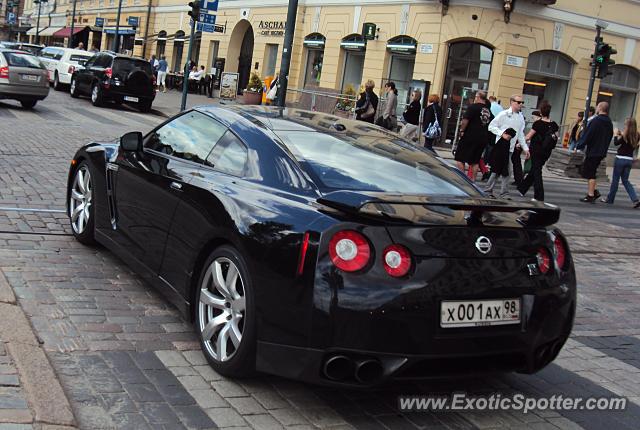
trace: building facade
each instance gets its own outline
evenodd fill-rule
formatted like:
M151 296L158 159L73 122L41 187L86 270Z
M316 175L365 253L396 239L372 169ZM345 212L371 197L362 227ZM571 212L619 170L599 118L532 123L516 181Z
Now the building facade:
M558 123L569 124L585 106L597 18L608 23L602 37L617 50L611 76L596 82L592 101L611 101L611 116L619 127L627 116L636 116L639 108L640 68L640 21L640 4L633 0L521 0L514 2L507 0L299 0L289 87L331 94L346 92L350 87L357 91L365 80L372 79L378 89L389 79L397 83L401 101L406 101L412 88L423 88L442 97L447 134L451 136L463 107L476 89L485 89L507 106L510 94L524 93L528 110L533 110L545 98L553 105L552 116ZM225 29L222 33L197 33L192 60L210 69L215 67L239 74L240 88L248 79L250 72L256 71L263 77L271 76L280 69L288 0L220 0L216 23ZM122 45L136 56L165 55L172 70L181 70L186 61L190 29L187 2L175 0L124 0L120 23L125 32ZM101 49L112 47L117 5L116 0L78 0L76 26L80 25L86 33L86 47L98 41ZM70 24L70 0L49 1L45 34L53 34ZM35 5L28 0L24 9L33 26ZM363 38L363 23L373 23L372 39ZM128 17L138 17L138 27L128 26ZM105 18L104 27L96 27L96 18ZM505 7L514 7L507 15Z

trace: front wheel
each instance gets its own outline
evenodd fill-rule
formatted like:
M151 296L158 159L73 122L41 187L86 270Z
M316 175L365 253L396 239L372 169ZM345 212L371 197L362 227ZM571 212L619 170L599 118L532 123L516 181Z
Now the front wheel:
M59 91L63 90L62 89L62 86L59 80L59 76L57 71L56 70L54 77L53 86L54 90Z
M77 86L77 82L76 78L72 78L71 80L70 87L70 96L73 98L78 98L79 96L79 94Z
M235 248L226 245L218 248L209 256L202 270L196 292L195 327L204 353L208 361L216 372L229 377L244 377L252 375L255 370L256 348L255 317L255 303L252 281L243 257Z
M20 102L23 108L26 109L31 109L36 105L37 101L38 100L33 99L30 99L26 100L21 100Z
M91 245L95 243L94 234L94 227L95 209L93 203L93 182L91 172L89 166L86 162L82 162L76 171L69 192L69 215L73 236L80 242L86 245Z

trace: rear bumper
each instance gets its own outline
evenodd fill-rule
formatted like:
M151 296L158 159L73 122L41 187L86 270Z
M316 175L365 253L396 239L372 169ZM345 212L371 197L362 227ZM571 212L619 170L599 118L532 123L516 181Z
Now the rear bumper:
M0 98L20 99L34 99L41 100L47 97L49 90L48 82L46 86L38 86L18 85L0 84Z
M103 86L103 93L104 97L108 98L113 100L124 101L124 97L134 97L138 98L140 102L145 101L153 101L155 98L155 90L148 94L138 94L127 91L125 88L112 85L107 86Z

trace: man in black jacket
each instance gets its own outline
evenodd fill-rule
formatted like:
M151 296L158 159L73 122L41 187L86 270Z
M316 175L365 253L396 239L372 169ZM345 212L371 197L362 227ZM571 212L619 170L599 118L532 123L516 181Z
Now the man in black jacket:
M585 158L582 169L582 174L585 179L588 179L588 192L586 196L580 200L583 202L594 203L601 193L596 189L596 172L601 162L606 156L613 134L613 125L608 115L609 111L609 104L606 102L602 102L597 105L595 117L589 121L586 129L581 136L576 148L578 150L582 150L586 145Z

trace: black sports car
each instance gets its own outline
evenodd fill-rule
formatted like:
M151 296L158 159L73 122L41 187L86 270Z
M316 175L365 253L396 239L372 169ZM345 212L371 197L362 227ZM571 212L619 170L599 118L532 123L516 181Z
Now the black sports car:
M138 132L125 134L118 142L87 144L73 158L68 183L68 209L74 236L83 243L99 242L114 252L162 292L193 321L207 359L219 374L245 376L256 370L317 383L366 386L390 380L497 371L535 372L552 362L571 332L576 304L576 281L572 258L562 233L551 227L559 218L559 208L541 203L516 203L486 198L463 174L428 152L377 126L314 112L291 109L207 106L195 108L166 121L144 137Z

